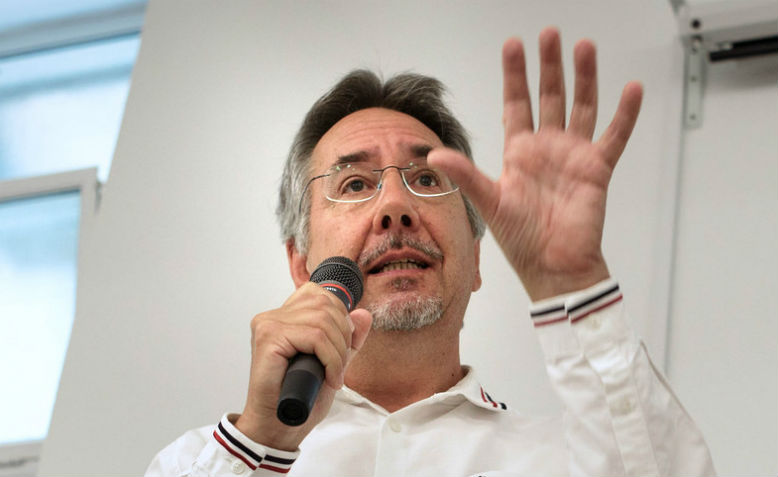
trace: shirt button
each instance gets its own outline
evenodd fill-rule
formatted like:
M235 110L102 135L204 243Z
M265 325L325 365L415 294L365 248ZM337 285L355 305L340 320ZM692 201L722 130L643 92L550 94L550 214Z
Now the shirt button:
M588 321L589 321L590 328L595 331L599 329L601 325L601 321L599 317L595 316L591 317L590 317Z
M625 398L618 403L615 410L617 415L624 415L629 413L633 410L634 406L633 402L629 398Z
M390 425L391 430L397 433L399 433L402 429L402 427L399 422L392 421L391 420Z
M231 469L234 474L242 474L246 469L246 468L245 464L239 461L236 461L232 463Z

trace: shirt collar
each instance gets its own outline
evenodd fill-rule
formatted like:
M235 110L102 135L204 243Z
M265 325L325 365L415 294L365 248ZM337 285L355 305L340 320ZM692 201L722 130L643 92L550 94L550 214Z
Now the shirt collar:
M447 391L435 394L410 406L420 406L444 403L448 405L458 405L466 400L476 406L492 411L507 411L507 405L493 398L483 387L478 380L475 371L469 366L463 366L465 377ZM384 414L390 414L385 409L344 385L335 396L337 400L350 404L368 406Z

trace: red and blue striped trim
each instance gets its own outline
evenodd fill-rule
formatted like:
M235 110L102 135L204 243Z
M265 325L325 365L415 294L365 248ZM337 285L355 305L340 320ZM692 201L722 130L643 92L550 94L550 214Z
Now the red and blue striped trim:
M585 318L591 314L602 310L622 300L623 298L618 284L614 284L604 290L591 294L584 295L564 304L550 304L544 307L534 310L530 313L534 326L538 327L566 321L573 323Z
M557 305L555 306L550 306L530 313L533 323L535 327L547 325L567 320L567 312L564 305Z
M504 410L507 410L507 405L502 402L498 402L492 399L492 398L488 393L484 391L483 387L480 388L481 397L484 402L492 405L492 407L497 408Z
M576 302L570 303L567 307L567 312L571 322L574 323L588 316L593 313L600 311L624 299L617 284L592 297L583 297Z
M226 416L217 426L213 433L215 440L231 454L246 464L252 471L258 469L265 469L284 474L288 473L296 459L284 458L267 453L263 456L254 451L236 435L227 430L232 424L225 424Z

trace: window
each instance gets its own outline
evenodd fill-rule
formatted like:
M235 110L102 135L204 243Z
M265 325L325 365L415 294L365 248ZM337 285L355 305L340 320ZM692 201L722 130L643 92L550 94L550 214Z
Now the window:
M75 312L79 234L94 212L99 181L107 178L129 88L130 78L140 42L139 32L146 3L126 0L83 0L67 3L36 0L15 7L12 1L0 6L0 376L3 390L0 399L0 475L35 475L41 444L47 434Z
M130 76L140 41L136 36L0 60L0 179L26 177L93 166L98 166L100 179L106 179L129 87Z
M74 315L78 238L83 194L85 203L94 203L94 188L90 188L96 181L96 168L36 178L8 183L0 195L0 312L2 331L0 335L0 372L3 382L0 410L0 443L6 444L42 440L46 436Z

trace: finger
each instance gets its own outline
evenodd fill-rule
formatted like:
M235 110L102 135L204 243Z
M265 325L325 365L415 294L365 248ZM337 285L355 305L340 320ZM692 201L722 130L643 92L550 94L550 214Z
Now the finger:
M301 309L301 311L308 309L311 312L321 311L327 314L322 319L327 321L335 330L339 331L340 335L345 339L347 348L351 346L351 337L354 330L354 326L343 303L332 293L323 289L324 294L312 297L306 308Z
M531 107L531 102L526 75L525 56L522 42L517 38L510 38L504 43L502 53L503 77L503 122L506 140L510 136L526 130L534 130Z
M354 309L350 315L355 327L352 338L351 345L351 349L358 352L364 344L370 331L372 324L372 316L370 312L364 309Z
M568 130L591 141L595 128L597 112L597 83L596 50L594 44L589 40L583 39L576 44L574 52L575 74L575 82L574 101Z
M346 350L339 349L327 336L322 329L308 326L291 325L286 334L287 339L290 343L299 353L314 354L325 368L325 379L331 387L338 389L342 386L347 354Z
M281 308L283 318L279 321L292 324L320 327L328 331L332 340L336 340L338 334L345 343L344 349L349 347L351 343L351 336L354 330L354 326L349 317L345 305L332 293L312 282L308 282L296 290Z
M311 326L324 326L331 327L334 332L338 332L346 341L349 347L354 326L349 317L345 305L332 293L311 282L310 292L285 308L289 322L300 324L307 324Z
M624 87L618 107L613 119L610 124L597 143L605 158L612 167L614 167L622 153L632 132L638 116L642 100L643 90L641 83L637 82L630 82Z
M345 328L337 321L345 321L346 318L333 316L329 310L311 309L296 313L299 316L293 321L288 323L298 326L302 326L319 329L323 331L329 341L337 348L341 355L345 358L348 349L351 347L352 333L347 324Z
M339 309L344 316L348 311L344 303L333 293L327 290L317 283L311 282L307 282L297 289L286 301L282 306L289 310L299 309L309 307L311 300L326 300L326 302L317 302L324 306L330 304Z
M556 128L565 128L565 90L561 51L561 42L558 30L552 27L548 27L541 32L539 40L540 46L540 82L539 91L540 95L539 106L539 130L547 127Z
M428 161L430 165L443 171L458 185L462 193L470 199L486 221L490 222L496 210L499 199L495 183L474 166L472 161L458 151L446 148L440 148L432 151L428 154Z
M345 340L341 337L338 343L334 343L331 337L339 334L327 333L326 329L316 325L293 323L276 319L268 319L259 315L252 320L252 366L258 366L263 369L264 379L273 379L267 365L272 362L274 356L283 361L288 360L300 353L314 354L325 367L333 365L333 369L327 372L328 379L334 379L333 386L338 383L338 374L342 374L349 351L345 345ZM283 366L280 361L270 367L273 368ZM282 373L276 377L279 385L284 373Z

